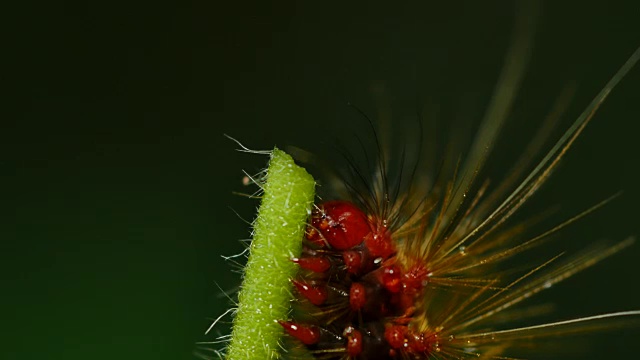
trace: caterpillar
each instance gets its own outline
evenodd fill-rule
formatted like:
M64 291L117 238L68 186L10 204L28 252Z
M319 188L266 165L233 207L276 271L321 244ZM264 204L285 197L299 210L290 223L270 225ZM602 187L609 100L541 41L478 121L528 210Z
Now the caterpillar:
M303 308L301 320L281 320L280 324L290 335L308 348L316 359L443 359L502 358L521 341L582 332L606 326L608 321L640 316L640 311L635 310L604 314L522 327L501 327L518 318L515 312L496 320L530 297L632 245L635 238L630 237L612 245L596 245L564 260L558 255L520 270L504 265L541 244L544 240L605 204L610 198L536 235L527 234L531 218L508 225L509 220L544 183L613 87L640 58L639 48L544 157L511 191L513 177L507 176L505 181L492 189L486 182L476 185L480 164L460 170L457 163L450 176L439 176L420 184L426 191L413 190L417 168L410 169L406 189L401 192L402 180L390 181L383 154L378 157L373 180L368 180L349 157L352 173L341 181L353 200L332 200L318 203L308 224L303 257L291 259L303 270L299 278L293 281Z
M629 237L612 244L595 244L572 255L556 252L550 239L572 224L588 216L611 200L606 199L572 216L558 219L547 213L521 218L519 214L551 176L612 89L638 61L640 51L636 50L627 62L573 123L546 152L540 150L547 139L534 138L515 162L517 166L496 179L487 175L484 168L505 119L509 94L503 94L502 103L490 106L484 121L474 131L475 137L458 148L452 146L439 149L437 159L427 166L423 150L429 142L426 127L421 127L414 148L401 147L394 153L386 131L371 125L372 146L366 146L361 138L352 141L351 149L343 150L345 173L327 177L331 166L319 168L318 174L326 175L324 195L315 208L309 221L302 256L290 259L302 269L300 275L292 280L297 297L295 310L291 318L277 320L290 337L288 345L316 359L441 359L546 357L539 347L557 337L579 334L613 326L640 313L633 310L541 322L534 321L549 311L543 306L524 306L529 298L631 246L635 239ZM510 69L507 65L500 79L508 79L497 88L513 88L522 69ZM516 43L504 63L525 66L519 59L528 49ZM543 125L540 134L549 134L548 127ZM353 153L362 150L360 160Z

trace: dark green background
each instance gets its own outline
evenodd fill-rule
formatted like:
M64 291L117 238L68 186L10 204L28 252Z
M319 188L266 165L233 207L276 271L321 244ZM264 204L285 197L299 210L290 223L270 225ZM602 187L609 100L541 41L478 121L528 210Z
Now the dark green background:
M233 152L237 146L221 135L226 132L258 150L293 144L318 148L345 131L337 124L357 118L345 104L351 101L375 117L376 102L369 89L383 85L397 121L408 121L423 95L442 105L442 116L456 116L461 97L478 106L462 113L479 115L499 71L512 25L514 11L508 3L462 2L431 2L402 5L334 4L319 2L154 2L28 3L5 12L5 90L0 141L0 172L2 179L1 267L1 359L191 359L194 347L211 319L229 306L218 287L228 290L237 285L238 277L220 257L241 251L239 239L248 237L249 228L230 208L250 220L257 202L230 194L241 190L242 168L254 174L267 158ZM640 5L631 0L624 2L547 2L543 8L530 69L517 105L517 114L529 122L539 119L565 84L575 81L579 86L566 120L571 121L640 43ZM569 215L621 189L625 196L575 228L568 239L579 246L602 238L621 239L631 234L640 235L639 180L640 68L636 68L613 94L567 158L567 163L541 195L541 202L573 204L565 209ZM550 291L562 317L640 308L640 245ZM638 330L593 337L585 358L633 358L637 352Z

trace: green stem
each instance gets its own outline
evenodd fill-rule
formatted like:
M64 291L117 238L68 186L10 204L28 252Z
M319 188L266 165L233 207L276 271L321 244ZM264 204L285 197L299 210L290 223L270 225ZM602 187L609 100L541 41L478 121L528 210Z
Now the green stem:
M278 345L284 329L275 321L287 318L290 309L291 291L290 279L295 275L297 269L290 259L299 256L306 223L314 200L315 181L304 169L296 165L288 154L276 148L272 152L267 174L262 201L254 227L254 235L239 297L238 311L234 319L232 336L227 355L227 360L259 360L279 358L281 349Z

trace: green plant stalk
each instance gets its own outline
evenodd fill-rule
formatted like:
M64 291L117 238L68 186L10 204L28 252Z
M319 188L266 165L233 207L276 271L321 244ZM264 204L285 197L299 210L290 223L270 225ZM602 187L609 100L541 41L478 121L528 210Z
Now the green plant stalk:
M304 169L296 165L290 155L276 148L272 152L263 188L264 192L254 228L254 234L240 292L237 313L234 319L232 336L227 355L227 360L259 360L279 358L281 349L278 345L284 330L276 321L286 319L290 310L290 301L292 297L290 280L295 274L297 269L291 258L299 256L307 218L309 216L315 193L315 180Z

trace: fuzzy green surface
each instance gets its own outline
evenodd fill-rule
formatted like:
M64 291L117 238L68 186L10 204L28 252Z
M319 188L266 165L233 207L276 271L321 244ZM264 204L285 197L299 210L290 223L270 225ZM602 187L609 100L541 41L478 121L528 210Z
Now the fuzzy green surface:
M254 235L239 297L238 311L233 324L232 338L227 355L228 360L262 360L279 358L281 350L279 344L283 330L276 320L286 320L290 308L291 292L291 283L289 279L295 275L297 268L290 258L299 256L307 218L309 216L315 193L315 180L304 169L296 165L289 155L276 148L271 155L262 201L254 228Z

